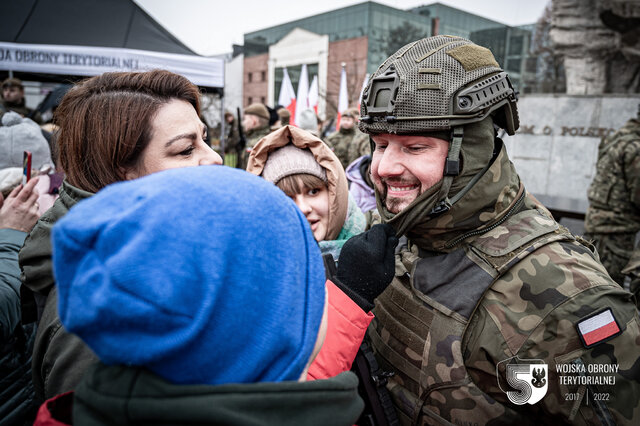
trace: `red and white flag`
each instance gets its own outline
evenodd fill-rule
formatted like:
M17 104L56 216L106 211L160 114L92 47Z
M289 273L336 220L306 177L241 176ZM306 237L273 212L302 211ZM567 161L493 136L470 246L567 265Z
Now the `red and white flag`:
M340 129L341 114L348 109L348 101L347 80L345 67L344 63L342 66L339 92L338 105L338 111L336 123L336 130Z
M291 113L290 123L294 124L295 115L296 109L296 97L286 66L283 70L283 78L281 86L278 100L278 104L283 106Z
M358 110L362 109L361 108L361 105L363 94L368 82L370 75L368 72L365 76L362 86L358 101Z
M317 115L318 109L318 101L319 97L318 82L317 75L314 75L310 87L308 95L308 106L314 110Z
M579 321L577 324L577 328L580 336L584 344L587 348L599 343L619 334L621 331L619 326L613 315L612 310L609 308L605 310Z
M308 101L309 85L307 67L305 63L302 66L298 87L296 99L296 111L294 123L300 122L300 113L309 107Z

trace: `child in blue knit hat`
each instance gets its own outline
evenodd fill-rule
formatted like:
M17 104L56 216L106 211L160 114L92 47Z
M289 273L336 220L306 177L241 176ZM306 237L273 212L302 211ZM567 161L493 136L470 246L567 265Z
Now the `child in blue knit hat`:
M41 407L39 420L55 418L55 405L64 406L61 400L74 398L73 422L77 424L193 424L353 424L363 408L354 374L347 372L330 379L305 382L307 368L324 341L326 310L325 275L321 255L306 219L292 201L271 183L241 171L217 165L169 170L127 182L113 184L76 206L53 229L53 261L57 285L60 317L65 328L81 337L102 361L88 371L73 396L65 395Z

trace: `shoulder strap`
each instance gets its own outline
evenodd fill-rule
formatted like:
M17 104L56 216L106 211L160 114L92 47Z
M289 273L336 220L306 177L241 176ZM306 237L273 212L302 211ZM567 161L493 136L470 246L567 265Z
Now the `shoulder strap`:
M394 373L384 371L379 367L369 343L363 341L358 351L351 370L358 375L359 381L359 392L365 403L365 408L361 416L356 423L358 426L399 426L399 421L389 393L386 387L387 381Z

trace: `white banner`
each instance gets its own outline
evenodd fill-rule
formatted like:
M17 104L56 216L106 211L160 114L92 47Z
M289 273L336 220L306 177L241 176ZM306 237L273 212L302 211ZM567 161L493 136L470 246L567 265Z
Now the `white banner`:
M224 63L222 59L121 48L30 44L0 42L0 70L7 70L38 73L92 76L111 71L145 71L153 69L165 69L183 75L196 85L207 87L224 87Z

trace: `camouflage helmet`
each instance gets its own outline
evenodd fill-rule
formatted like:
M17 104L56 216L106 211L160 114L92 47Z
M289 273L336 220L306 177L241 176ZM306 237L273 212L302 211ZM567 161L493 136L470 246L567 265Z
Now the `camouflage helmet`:
M413 134L445 130L482 120L492 113L495 124L506 130L509 135L514 134L519 125L516 103L516 94L507 74L502 70L489 49L479 46L464 38L443 35L421 39L404 46L386 60L371 77L362 95L360 130L370 134L382 133Z

